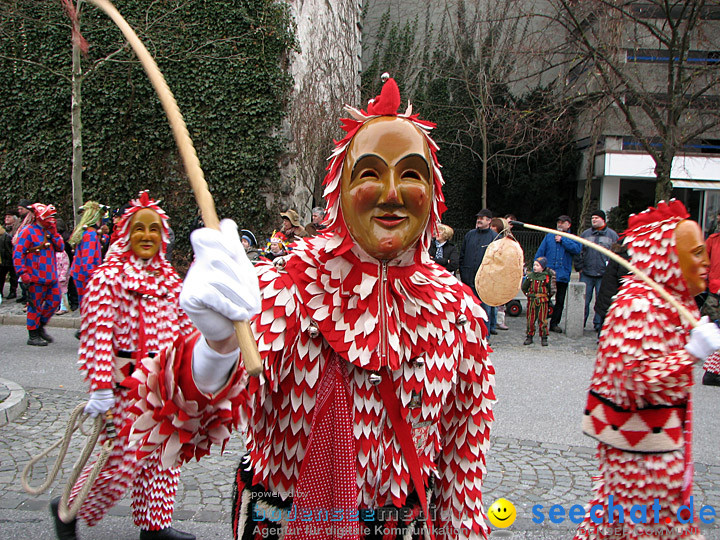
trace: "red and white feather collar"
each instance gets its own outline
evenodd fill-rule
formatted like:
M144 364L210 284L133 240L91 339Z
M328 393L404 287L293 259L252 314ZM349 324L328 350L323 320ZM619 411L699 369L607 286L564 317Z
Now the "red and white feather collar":
M287 258L284 271L277 271L272 265L258 266L261 289L290 289L300 298L300 310L311 319L334 350L351 363L364 369L375 370L385 367L395 370L404 362L412 360L408 355L429 353L445 339L451 328L464 324L470 318L487 320L480 305L470 300L471 291L444 269L432 262L425 250L408 249L396 259L385 263L371 257L355 244L349 249L335 249L345 244L339 234L330 234L299 241L297 247ZM258 321L261 328L271 321ZM271 291L266 290L264 296L272 295ZM401 348L401 343L413 345Z

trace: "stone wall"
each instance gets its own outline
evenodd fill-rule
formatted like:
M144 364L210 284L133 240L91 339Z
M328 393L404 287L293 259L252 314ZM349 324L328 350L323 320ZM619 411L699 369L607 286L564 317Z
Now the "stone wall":
M268 205L280 209L293 208L297 210L304 224L309 222L311 209L321 201L322 192L320 184L325 174L326 161L333 147L333 140L341 136L339 117L343 116L344 104L359 105L361 58L361 2L357 0L298 0L290 2L297 27L296 31L299 50L289 61L295 84L285 129L290 151L281 165L284 179L279 197L268 199Z

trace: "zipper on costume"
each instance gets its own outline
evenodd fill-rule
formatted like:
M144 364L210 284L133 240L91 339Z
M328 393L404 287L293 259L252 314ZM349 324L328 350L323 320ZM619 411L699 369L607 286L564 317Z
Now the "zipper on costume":
M380 340L380 354L382 366L387 366L388 354L388 323L386 290L387 286L387 262L384 261L380 263L381 267L380 300L380 304L379 308L380 312L381 333Z

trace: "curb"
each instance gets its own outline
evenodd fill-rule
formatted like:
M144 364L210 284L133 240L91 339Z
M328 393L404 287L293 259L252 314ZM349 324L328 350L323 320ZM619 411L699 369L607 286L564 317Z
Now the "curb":
M28 400L25 390L21 386L14 382L0 378L0 385L6 386L10 393L10 396L0 404L0 426L4 426L18 417L27 410Z
M79 317L65 318L61 316L51 318L47 325L48 327L71 328L79 329L81 321ZM0 316L0 325L15 325L26 326L26 315L5 314Z

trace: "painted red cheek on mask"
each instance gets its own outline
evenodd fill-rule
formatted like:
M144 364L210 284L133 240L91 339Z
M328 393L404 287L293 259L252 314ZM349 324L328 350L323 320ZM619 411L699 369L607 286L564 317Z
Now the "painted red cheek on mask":
M428 189L426 186L415 185L411 186L408 186L403 189L405 203L420 207L425 207L429 201L429 196Z
M355 208L357 210L366 209L375 205L379 199L381 191L380 187L369 182L367 182L351 189L349 193L349 200Z

